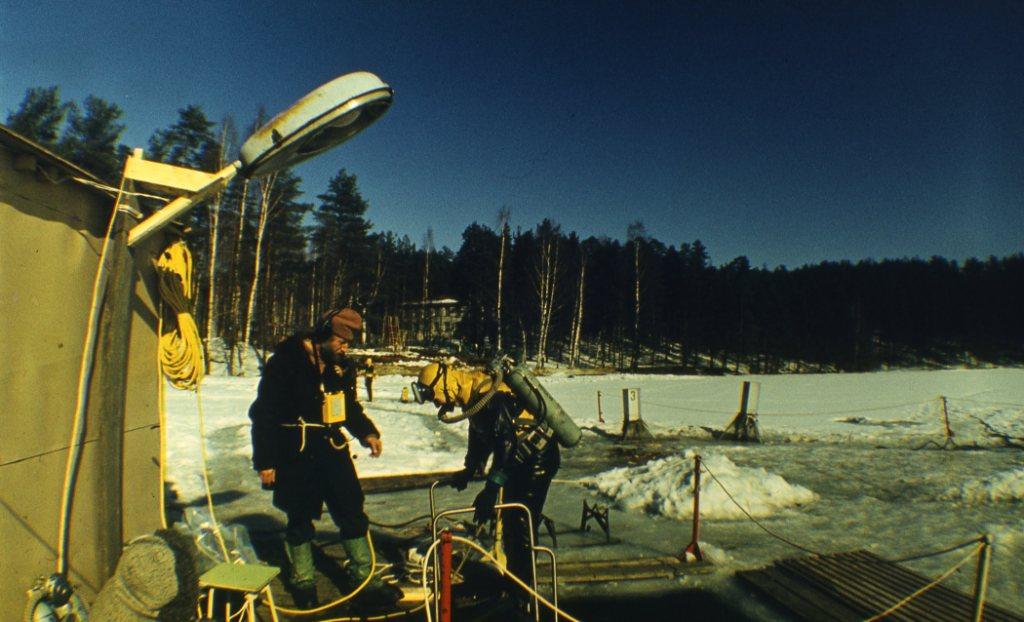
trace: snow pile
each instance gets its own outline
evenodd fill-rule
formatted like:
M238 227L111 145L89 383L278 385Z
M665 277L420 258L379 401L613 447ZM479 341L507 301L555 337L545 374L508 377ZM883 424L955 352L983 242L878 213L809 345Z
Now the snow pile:
M1012 470L1001 472L985 478L969 480L960 486L949 489L944 497L948 499L965 501L969 503L980 503L1006 501L1024 501L1024 466Z
M736 502L751 515L759 518L772 515L780 510L813 502L818 496L806 487L788 484L781 476L769 473L764 468L741 468L724 455L710 454L703 458L705 468L722 482L720 486L708 473L702 476L700 513L705 518L735 519L746 518ZM685 454L652 461L640 466L618 468L582 480L583 484L610 498L622 509L636 510L680 520L692 518L693 502L693 470L695 451L687 450Z

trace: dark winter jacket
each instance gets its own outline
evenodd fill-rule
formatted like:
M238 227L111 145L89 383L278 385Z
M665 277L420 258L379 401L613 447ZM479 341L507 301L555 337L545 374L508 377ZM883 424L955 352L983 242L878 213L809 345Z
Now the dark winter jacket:
M470 418L468 448L464 463L466 468L474 472L481 472L489 457L493 454L490 472L502 471L506 476L514 477L518 473L533 472L539 467L553 475L560 465L560 456L557 440L551 437L551 431L545 426L538 426L533 418L523 410L514 396L502 392L496 394L482 410Z
M266 365L259 385L257 398L250 408L249 416L252 421L253 465L256 471L281 468L302 458L302 427L286 427L282 424L296 425L300 418L307 423L322 423L323 387L328 392L344 391L346 399L346 420L343 426L365 446L365 439L371 435L379 435L378 429L365 414L355 394L356 368L354 360L340 366L327 365L321 377L316 366L307 355L302 343L303 335L295 335L280 343ZM336 445L344 444L344 436L338 425L329 430L315 427L306 427L306 451L318 451L323 448L329 448L327 441L332 439Z

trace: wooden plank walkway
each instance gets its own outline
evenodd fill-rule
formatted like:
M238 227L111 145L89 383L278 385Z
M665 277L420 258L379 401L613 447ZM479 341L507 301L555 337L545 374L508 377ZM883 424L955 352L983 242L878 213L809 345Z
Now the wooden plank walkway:
M740 578L758 588L801 619L849 621L862 620L880 613L933 580L864 550L823 556L812 556L780 560L767 568L737 573ZM973 619L974 603L973 597L939 584L885 618L889 620L929 620L956 622ZM1024 622L1024 617L987 603L984 609L984 620L996 622Z

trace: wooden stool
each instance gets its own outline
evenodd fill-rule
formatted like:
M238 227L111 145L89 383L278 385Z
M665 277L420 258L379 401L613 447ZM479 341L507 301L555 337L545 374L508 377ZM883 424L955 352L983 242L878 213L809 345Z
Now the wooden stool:
M247 611L247 622L255 622L256 600L260 592L265 592L273 622L278 622L273 596L269 584L280 572L279 568L265 565L251 564L220 563L202 575L199 579L200 588L207 590L207 617L213 619L214 593L216 589L237 591L244 593L245 603L240 611ZM225 619L231 619L230 600L225 601Z

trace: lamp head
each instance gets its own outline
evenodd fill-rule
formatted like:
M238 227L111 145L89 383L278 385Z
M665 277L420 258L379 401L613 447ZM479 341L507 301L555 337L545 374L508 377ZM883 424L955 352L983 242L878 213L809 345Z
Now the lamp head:
M392 101L393 90L375 75L368 72L355 72L337 78L319 87L279 114L249 137L241 148L242 174L250 178L275 172L292 166L326 151L346 141L374 122L387 111Z

